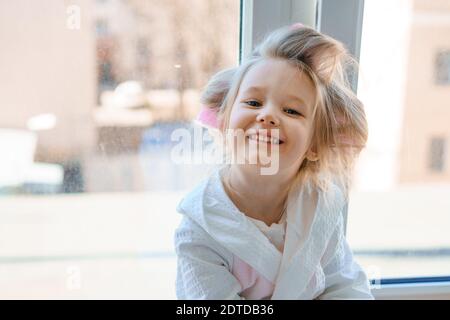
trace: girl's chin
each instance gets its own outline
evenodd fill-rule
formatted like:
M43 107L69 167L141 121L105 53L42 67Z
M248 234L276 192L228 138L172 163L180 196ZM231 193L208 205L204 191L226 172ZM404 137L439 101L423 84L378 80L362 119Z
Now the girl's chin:
M250 152L245 155L245 163L247 164L254 165L262 167L268 167L280 163L280 155L281 154L272 152L273 153L260 152L262 153L254 152Z
M273 166L279 164L282 158L284 151L283 144L277 145L273 145L269 143L246 139L246 143L239 145L235 151L232 162L239 165L254 165L260 167L268 167Z

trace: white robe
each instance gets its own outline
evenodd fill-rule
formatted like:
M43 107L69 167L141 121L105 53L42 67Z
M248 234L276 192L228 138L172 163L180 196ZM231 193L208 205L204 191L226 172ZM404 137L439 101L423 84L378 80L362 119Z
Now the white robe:
M333 188L334 199L331 206L327 206L324 200L324 194L304 187L299 190L293 190L288 197L286 237L283 252L279 251L255 225L242 213L236 207L226 194L220 177L221 171L218 170L186 196L177 207L177 211L184 215L181 223L175 233L175 247L177 255L177 267L176 294L179 299L242 299L243 285L233 273L234 260L239 259L258 272L264 279L273 284L273 292L269 299L373 299L365 273L355 261L345 238L342 211L344 204L344 197L337 187Z

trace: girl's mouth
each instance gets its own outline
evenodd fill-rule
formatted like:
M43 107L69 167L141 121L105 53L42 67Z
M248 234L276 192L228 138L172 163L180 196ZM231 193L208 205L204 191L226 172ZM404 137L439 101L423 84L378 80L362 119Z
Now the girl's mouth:
M250 134L252 135L247 136L248 139L254 141L258 143L263 143L274 144L279 145L284 143L283 141L274 137L267 136L255 134Z

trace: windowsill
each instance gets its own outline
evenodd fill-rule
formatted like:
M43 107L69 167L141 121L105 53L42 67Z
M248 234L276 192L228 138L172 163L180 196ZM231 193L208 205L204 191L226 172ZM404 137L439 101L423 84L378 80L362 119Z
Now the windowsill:
M422 299L427 300L431 299L436 300L441 299L445 300L450 299L450 281L438 281L434 282L430 281L431 282L411 283L385 284L372 287L372 293L377 300L390 300L394 299L403 300L418 300Z

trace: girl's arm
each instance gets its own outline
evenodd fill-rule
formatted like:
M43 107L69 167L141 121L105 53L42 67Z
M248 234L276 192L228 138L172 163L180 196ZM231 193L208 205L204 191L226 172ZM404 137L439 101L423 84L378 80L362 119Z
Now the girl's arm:
M243 299L238 295L241 290L241 286L237 279L231 274L229 266L230 254L213 240L200 228L192 222L185 221L184 226L182 226L175 232L175 247L177 255L177 268L176 293L178 299L215 299L219 300L228 299Z
M325 275L325 291L316 299L368 299L373 300L374 298L371 293L368 279L364 271L354 259L353 255L345 237L343 230L343 223L341 219L332 237L326 253L331 257L326 263L323 268Z

